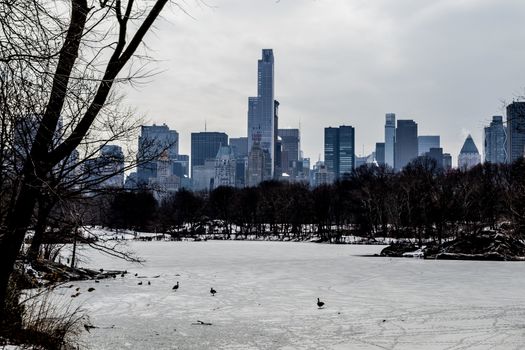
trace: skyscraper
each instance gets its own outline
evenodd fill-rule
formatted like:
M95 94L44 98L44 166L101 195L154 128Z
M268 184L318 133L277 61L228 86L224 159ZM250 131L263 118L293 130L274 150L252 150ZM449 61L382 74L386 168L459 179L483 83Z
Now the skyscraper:
M191 160L192 178L193 176L193 170L195 166L201 166L205 165L205 161L211 159L215 160L218 152L221 146L228 146L228 135L222 132L199 132L197 133L191 133Z
M325 128L325 164L328 171L333 173L336 178L341 178L343 175L351 173L355 167L355 129L351 126L341 126L338 128L331 127Z
M395 169L399 171L403 169L408 163L418 156L418 134L417 124L412 120L397 120L397 127L395 133Z
M460 170L468 170L477 165L481 163L481 157L477 148L470 134L465 141L458 157L458 166Z
M270 173L272 177L274 172L276 134L275 121L277 117L277 111L278 103L276 103L274 96L274 58L272 49L262 49L262 57L258 62L258 72L257 97L249 97L248 116L248 152L253 147L255 140L259 140L260 148L266 151L270 158L270 162L265 164L270 164Z
M503 123L503 116L493 116L492 121L489 126L484 128L484 161L494 163L505 163L507 160L506 137L506 129Z
M329 128L325 128L324 135L324 160L325 166L327 171L335 175L339 173L339 128L327 127Z
M346 174L351 174L355 166L355 129L351 126L340 126L339 131L339 170L338 177L340 178Z
M384 165L385 163L385 143L376 143L375 154L375 158L378 165Z
M430 152L431 147L432 148L440 148L440 136L418 136L418 155L421 156L425 155L425 153Z
M511 163L524 156L525 150L525 102L514 102L507 107L507 161Z
M385 155L384 160L385 164L393 168L394 168L395 164L395 152L396 130L396 117L394 113L388 113L385 117L385 147L384 145Z
M293 173L293 169L291 169L292 164L299 161L300 157L300 134L299 129L278 129L278 135L281 139L282 150L281 151L282 166L283 172L290 175Z
M170 160L176 159L178 154L179 138L177 131L168 129L170 128L166 124L160 125L154 125L150 126L141 126L141 134L138 141L138 155L137 180L138 184L148 184L150 178L156 177L157 171L157 160L166 150L167 156Z

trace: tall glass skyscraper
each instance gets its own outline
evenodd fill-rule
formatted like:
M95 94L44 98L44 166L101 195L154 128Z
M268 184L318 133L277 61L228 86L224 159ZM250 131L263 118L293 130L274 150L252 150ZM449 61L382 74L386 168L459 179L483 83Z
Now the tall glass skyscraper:
M327 171L335 175L339 173L339 128L327 127L324 131L324 156L325 164Z
M409 162L418 157L418 125L412 120L397 120L397 128L395 134L395 169L399 171L403 169Z
M196 133L191 133L191 163L192 177L194 176L193 171L195 166L204 166L206 160L215 159L221 146L228 146L228 134L221 132L200 132Z
M274 97L274 58L272 49L262 49L262 57L258 62L258 82L257 97L249 97L248 104L248 151L250 151L254 143L258 142L261 148L269 153L271 160L266 164L270 164L270 172L272 177L274 172L276 132L275 123L277 104Z
M484 128L484 161L494 163L505 163L507 160L506 137L506 132L505 127L503 124L503 116L493 116L492 123L491 121L490 126Z
M395 151L396 129L396 117L394 113L387 113L385 119L385 130L384 161L385 164L393 168L394 168L395 156Z
M334 174L336 178L340 178L347 174L351 174L355 166L355 129L351 126L341 126L338 128L331 127L325 128L325 140L324 144L325 148L325 164L328 171Z
M507 160L511 163L524 156L525 150L525 102L514 102L507 107Z
M418 136L418 155L422 157L426 153L430 152L430 149L435 148L440 148L440 136L436 135L437 136Z

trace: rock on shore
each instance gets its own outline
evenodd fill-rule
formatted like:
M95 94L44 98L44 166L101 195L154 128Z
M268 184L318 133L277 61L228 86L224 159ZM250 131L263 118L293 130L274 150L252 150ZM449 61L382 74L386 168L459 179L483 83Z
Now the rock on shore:
M483 231L482 233L474 235L466 235L440 245L433 243L420 248L424 258L429 259L470 260L520 261L525 259L525 245L522 241L507 234L493 231ZM408 242L398 242L387 247L379 254L383 256L396 257L411 256L407 253L413 252L419 249L415 244Z

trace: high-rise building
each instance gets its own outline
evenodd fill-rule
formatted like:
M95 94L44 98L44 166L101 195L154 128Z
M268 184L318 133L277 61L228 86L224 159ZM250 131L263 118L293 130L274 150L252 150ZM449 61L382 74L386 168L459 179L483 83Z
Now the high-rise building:
M253 187L258 185L262 182L268 180L272 178L269 165L271 159L268 151L261 148L258 142L255 142L252 147L249 154L248 158L248 162L246 174L245 178L246 186Z
M229 144L232 148L234 153L237 158L247 157L248 155L248 138L246 137L240 137L238 138L230 138L229 140Z
M503 116L493 116L492 123L491 121L490 126L484 128L484 161L492 163L505 163L507 160L506 137L506 129L503 123Z
M191 176L193 177L193 167L205 165L205 160L214 160L214 161L221 146L228 146L228 134L221 132L199 132L195 133L191 133L191 168L192 172Z
M176 159L178 154L179 140L179 136L176 130L170 130L166 124L160 125L154 125L150 126L141 126L141 135L139 136L138 147L137 181L139 185L149 184L149 178L155 178L157 175L157 159L166 151L166 156L171 160Z
M507 161L511 163L524 156L525 152L525 102L514 102L507 106Z
M447 171L452 169L452 158L450 153L443 153L443 168L446 172Z
M335 175L335 178L341 178L343 175L352 173L352 172L355 167L355 129L351 126L341 126L338 128L333 128L331 127L325 128L325 163L327 170Z
M375 158L378 165L385 165L385 143L376 143L375 154Z
M434 160L436 162L436 166L439 170L444 168L444 158L443 149L441 148L430 148L430 150L424 154L422 155Z
M451 153L443 153L443 169L448 170L452 169L452 156L449 154Z
M355 166L355 129L351 126L339 126L339 169L338 178L342 177L346 174L351 174Z
M99 157L83 160L82 184L88 192L104 188L122 188L124 185L124 155L121 147L116 145L103 145L100 150Z
M324 137L324 165L327 171L333 174L339 174L339 128L329 127L325 128Z
M385 130L384 163L393 169L395 165L395 153L396 131L396 117L394 113L388 113L385 117Z
M425 153L429 152L431 148L440 148L440 136L418 136L418 155L421 156L425 155Z
M458 157L458 166L460 170L468 170L477 165L481 163L481 157L477 148L470 134L465 141Z
M272 178L274 173L275 158L276 130L276 124L278 104L275 100L274 95L274 58L272 49L262 49L262 57L258 62L258 72L257 97L249 97L248 116L248 151L250 152L255 142L258 142L261 149L267 151L270 161L265 163L270 166L269 172Z
M291 168L294 162L298 162L300 158L300 133L299 129L278 129L278 135L281 139L281 144L282 148L281 153L282 165L283 173L286 173L290 175L295 171Z
M223 186L236 187L236 160L232 146L221 146L218 152L216 157L215 168L215 178L214 183L215 187Z
M398 171L402 170L407 164L418 156L418 131L417 124L412 120L397 120L397 127L395 133L395 169Z

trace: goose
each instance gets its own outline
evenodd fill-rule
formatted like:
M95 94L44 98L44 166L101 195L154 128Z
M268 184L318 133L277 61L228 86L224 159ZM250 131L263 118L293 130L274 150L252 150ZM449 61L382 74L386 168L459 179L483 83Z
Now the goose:
M142 285L144 283L142 281L138 283L138 285Z
M323 307L325 303L319 300L321 299L317 298L317 304L318 308L322 308Z
M214 294L218 292L212 287L210 290L210 292L212 295L212 296L216 295Z
M179 286L179 282L177 281L176 285L173 286L172 290L176 290L174 291L178 290Z
M152 282L148 281L148 285L151 285L151 283Z

